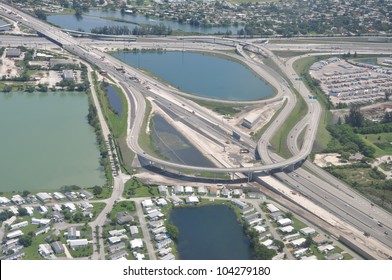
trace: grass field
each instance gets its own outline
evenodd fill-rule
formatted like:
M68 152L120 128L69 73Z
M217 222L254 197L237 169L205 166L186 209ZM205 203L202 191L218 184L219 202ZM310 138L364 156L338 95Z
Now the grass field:
M159 196L158 189L156 185L147 185L135 178L128 180L125 185L123 196L127 198L134 197L146 197Z
M116 217L117 213L124 212L128 212L130 215L133 211L134 213L136 210L135 202L131 201L122 201L115 204L111 212L110 213L110 219L114 219Z
M374 147L376 151L375 153L375 157L378 157L386 155L392 155L392 133L381 133L379 134L374 134L360 135L360 136L366 143Z

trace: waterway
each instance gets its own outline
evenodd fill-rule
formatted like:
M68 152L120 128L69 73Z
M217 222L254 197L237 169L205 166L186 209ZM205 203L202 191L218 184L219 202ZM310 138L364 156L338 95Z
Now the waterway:
M96 142L96 138L93 128L87 123L88 99L85 93L0 93L0 129L1 133L0 158L0 191L27 190L33 191L38 190L58 190L61 186L74 184L83 187L97 185L103 185L105 181L104 174L99 165L99 150Z
M232 34L237 34L237 31L243 28L243 25L222 27L199 27L188 24L181 24L177 22L169 20L153 19L141 15L123 14L119 11L90 10L81 17L77 17L71 14L61 15L50 15L47 17L47 21L67 29L76 30L80 28L88 32L94 27L111 26L127 26L132 30L137 24L158 25L163 24L164 26L169 27L173 30L178 30L203 34L207 34L224 33L231 30ZM135 23L135 24L124 22L115 21L108 18L115 18Z
M151 133L152 140L155 148L166 158L173 162L178 163L190 165L209 167L215 167L215 165L208 159L187 139L181 134L170 124L160 115L157 114L152 117L153 127Z
M158 77L183 91L196 95L206 97L225 100L256 100L271 97L274 93L273 88L248 68L237 62L219 57L215 56L192 52L183 52L176 51L163 53L151 52L129 53L119 52L112 54L128 64L134 67L145 69Z
M121 98L116 88L111 85L109 85L105 87L106 92L106 96L109 102L109 105L112 111L115 112L120 118L122 115L123 109L123 105L121 101Z
M238 222L234 211L225 205L208 205L210 206L174 208L170 214L170 222L179 229L179 233L177 245L179 256L181 260L251 260L250 240L244 235L242 226Z

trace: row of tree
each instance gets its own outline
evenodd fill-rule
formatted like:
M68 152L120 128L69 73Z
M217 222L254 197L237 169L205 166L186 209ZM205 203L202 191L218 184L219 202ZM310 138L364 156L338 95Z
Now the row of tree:
M137 26L132 29L127 26L110 26L96 27L91 29L91 33L99 34L112 35L171 35L172 33L172 29L162 24L158 25L155 25Z

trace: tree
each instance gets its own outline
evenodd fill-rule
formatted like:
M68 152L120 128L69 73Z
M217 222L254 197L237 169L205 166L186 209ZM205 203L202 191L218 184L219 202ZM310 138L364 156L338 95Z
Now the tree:
M311 236L307 236L309 237L306 237L306 242L305 240L304 247L306 247L307 248L311 246L313 241Z
M0 215L0 222L2 222L9 219L10 218L14 215L11 211L6 210L6 211L1 212Z
M342 159L347 160L349 160L350 154L349 152L342 152L341 155Z
M166 226L167 232L171 237L172 238L175 240L178 238L179 232L178 228L175 226L171 224L167 224Z
M30 193L30 191L26 190L25 189L22 193L22 197L27 197Z
M19 216L28 216L29 215L27 210L25 209L27 208L22 208L18 209Z
M346 118L345 123L349 124L354 127L362 127L364 124L365 120L363 115L360 110L360 107L358 106L353 106L350 108L350 112L348 116L346 116Z
M278 247L278 251L281 252L282 252L285 245L284 244L281 240L274 240L274 244Z
M103 188L99 186L95 185L97 186L94 186L93 190L93 194L97 196L101 194L103 190Z
M31 236L27 234L28 235L24 235L19 238L19 243L25 247L27 247L31 246L32 242L32 236Z

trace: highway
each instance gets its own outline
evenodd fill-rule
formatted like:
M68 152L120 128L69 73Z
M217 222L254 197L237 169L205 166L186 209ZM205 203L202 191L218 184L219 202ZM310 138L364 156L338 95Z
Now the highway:
M317 101L306 98L308 94L305 90L305 85L301 86L301 93L309 107L308 115L296 126L297 130L290 132L290 138L289 146L294 155L288 159L282 159L271 153L268 149L268 144L277 127L282 124L289 114L295 101L294 95L288 92L287 84L278 82L286 92L285 96L289 101L276 120L276 124L269 129L267 134L263 135L258 144L258 150L262 155L265 165L248 168L237 167L227 168L209 168L181 165L158 159L145 153L138 143L138 136L141 132L141 127L143 122L146 103L141 89L151 95L145 85L152 87L157 84L153 92L167 90L167 86L159 83L128 66L124 66L124 74L115 69L122 63L109 56L82 44L77 40L50 26L32 17L21 13L22 17L19 21L61 44L63 48L105 71L121 82L121 86L125 89L128 98L131 103L131 116L128 129L128 144L139 156L152 163L168 167L221 173L234 172L268 172L272 170L280 170L293 166L299 162L305 161L312 148L320 115L320 106ZM316 176L301 169L289 174L277 173L279 178L295 188L298 184L308 196L313 200L356 227L371 234L371 236L392 248L392 240L384 235L382 231L391 229L391 216L375 206L371 206L372 211L368 211L361 197L357 193L352 193L347 197L337 192L336 188L342 189L346 193L338 182L336 187L331 184L334 180L322 180L317 176L328 177L322 172L314 168ZM185 107L196 112L194 117L198 117L199 121L217 123L215 119L208 116L206 112L188 102ZM290 79L294 79L294 72L288 65L284 65L264 46L258 46L273 59L280 68ZM308 131L301 149L295 149L297 139L300 132L305 126ZM179 114L181 104L188 101L180 96L173 97L179 103L174 106ZM135 75L140 78L141 83L136 83L128 78ZM384 227L374 226L379 221L384 222ZM208 133L219 133L212 126ZM167 100L160 102L163 107L168 107ZM162 96L154 96L158 101ZM366 200L367 208L371 204ZM102 61L101 53L105 57Z

